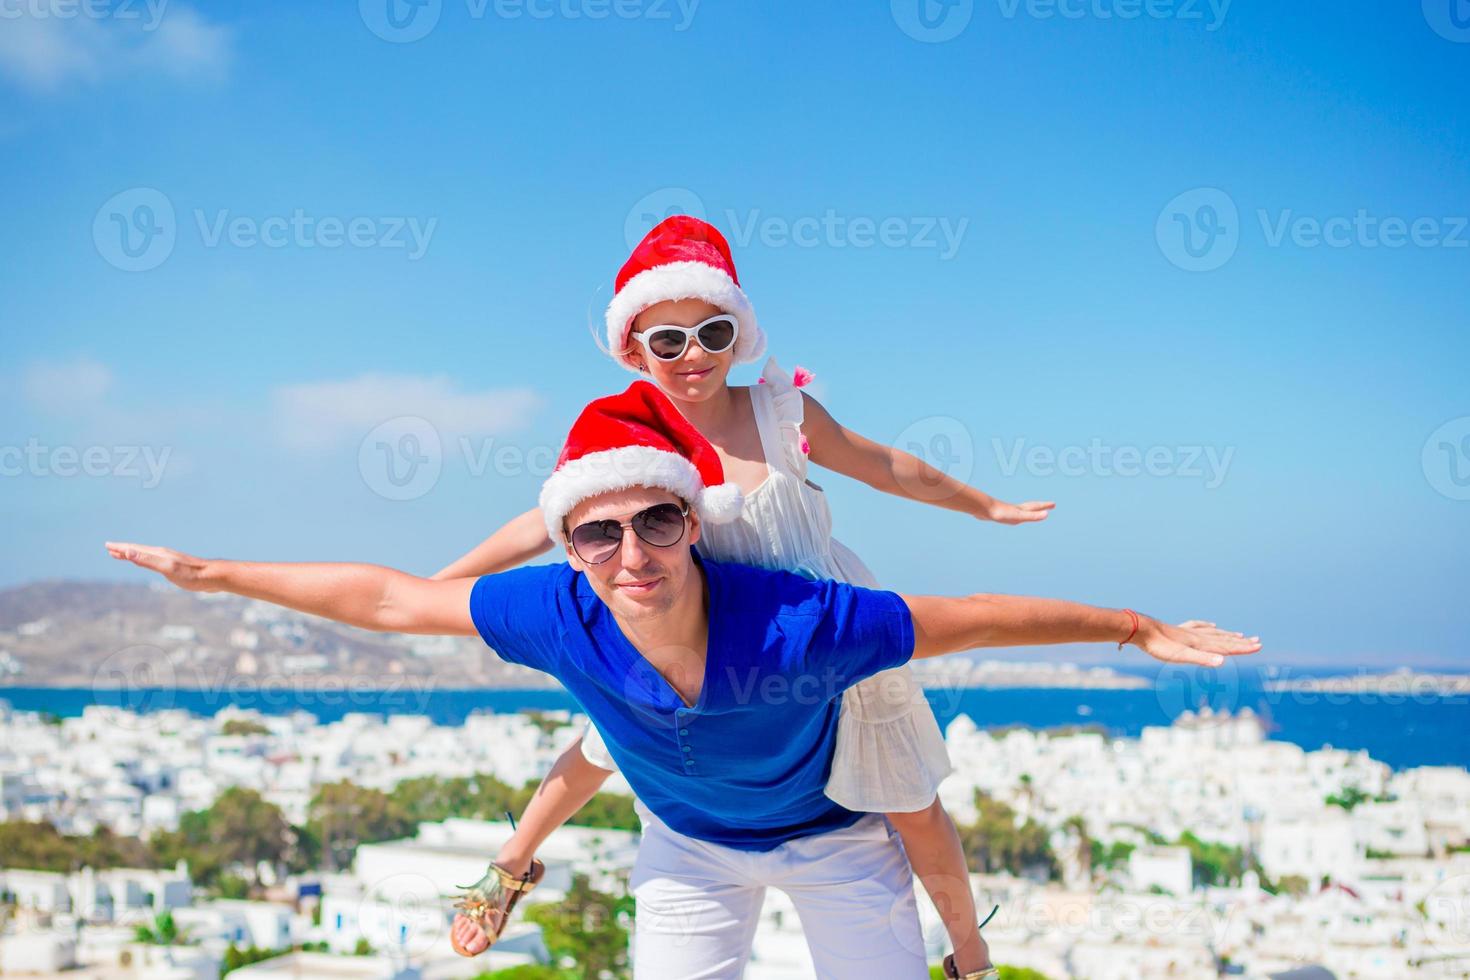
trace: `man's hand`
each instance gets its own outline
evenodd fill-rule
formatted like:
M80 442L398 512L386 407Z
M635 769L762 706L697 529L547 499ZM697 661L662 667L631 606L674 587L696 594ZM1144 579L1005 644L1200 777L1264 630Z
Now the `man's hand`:
M219 591L217 587L211 586L205 573L208 562L204 560L167 548L118 542L106 542L105 547L113 558L132 562L139 567L159 573L173 584L188 591L203 592Z
M472 637L477 633L470 614L469 599L477 579L433 581L380 566L355 563L272 563L198 558L167 548L109 541L105 544L110 555L157 573L182 589L199 592L226 592L279 605L360 628L382 632Z
M1055 505L1052 501L1029 501L1018 505L996 500L982 518L1006 525L1016 525L1046 520Z
M1139 628L1131 643L1158 660L1168 663L1190 664L1209 667L1217 667L1224 663L1226 657L1257 653L1261 648L1259 637L1245 637L1242 633L1218 629L1215 623L1197 620L1191 620L1176 626L1168 625L1148 617L1140 616Z
M473 920L463 915L456 915L453 921L450 935L452 948L462 956L472 957L484 951L489 945L488 936L482 927Z

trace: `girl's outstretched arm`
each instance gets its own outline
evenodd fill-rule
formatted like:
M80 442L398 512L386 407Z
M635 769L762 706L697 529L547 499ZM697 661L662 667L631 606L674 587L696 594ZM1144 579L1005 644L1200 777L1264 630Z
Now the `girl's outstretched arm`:
M433 580L440 580L473 577L501 572L522 564L552 548L553 544L547 535L540 508L534 508L511 520L469 552L432 576Z
M1045 520L1055 504L1049 501L1032 501L1016 505L1001 501L948 475L900 448L882 445L851 431L837 422L819 402L804 392L804 431L810 450L810 459L820 465L858 480L884 492L969 514L977 518L1013 525Z
M496 861L513 874L521 874L527 870L536 852L551 834L565 823L593 798L612 773L588 761L582 750L582 744L580 738L563 752L536 790L512 836L497 855Z

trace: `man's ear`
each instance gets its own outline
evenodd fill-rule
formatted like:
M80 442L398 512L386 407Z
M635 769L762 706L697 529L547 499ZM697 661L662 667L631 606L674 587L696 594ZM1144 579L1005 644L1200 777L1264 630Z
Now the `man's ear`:
M690 524L688 543L692 546L700 540L702 526L696 511L690 505L688 517Z
M585 568L581 560L572 547L568 535L564 532L559 536L567 556L567 560L569 564L574 570L585 572Z

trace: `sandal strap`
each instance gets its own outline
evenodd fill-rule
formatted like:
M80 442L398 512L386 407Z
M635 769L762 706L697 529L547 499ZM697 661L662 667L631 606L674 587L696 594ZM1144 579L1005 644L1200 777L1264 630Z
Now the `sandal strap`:
M964 974L960 974L954 962L953 953L946 957L943 966L943 971L948 980L985 980L999 976L999 968L994 966Z
M491 868L495 870L503 888L524 893L533 890L536 886L538 879L535 875L537 862L533 859L532 864L524 874L519 876L514 875L499 865L492 862Z

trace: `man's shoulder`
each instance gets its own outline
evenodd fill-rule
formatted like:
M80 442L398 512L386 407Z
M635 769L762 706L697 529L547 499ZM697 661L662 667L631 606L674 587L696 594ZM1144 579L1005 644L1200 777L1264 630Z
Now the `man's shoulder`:
M536 565L527 565L479 577L472 590L472 604L484 603L496 600L505 603L532 605L547 612L553 612L564 604L555 600L562 596L572 597L575 593L577 575L566 562Z
M576 574L566 561L553 563L530 565L523 565L512 569L481 576L477 584L490 583L507 588L518 588L545 587L568 588L572 585Z

